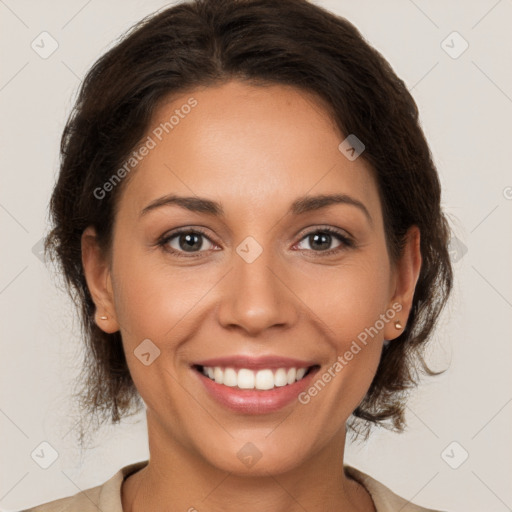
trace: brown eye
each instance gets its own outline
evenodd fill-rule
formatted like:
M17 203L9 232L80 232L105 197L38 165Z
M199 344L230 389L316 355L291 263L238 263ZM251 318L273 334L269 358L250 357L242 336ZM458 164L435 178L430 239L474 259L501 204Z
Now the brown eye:
M185 229L187 230L176 231L165 236L159 243L166 251L181 256L187 257L186 253L192 254L195 256L199 253L205 252L215 246L206 235L206 234L198 230ZM210 247L204 247L210 244ZM204 240L207 240L206 245Z
M321 255L330 255L341 251L348 247L352 247L354 244L347 236L331 228L324 228L322 229L318 229L307 234L302 239L299 245L303 241L307 241L309 245L309 248L299 248L299 250L306 250L315 252ZM334 241L338 241L338 245L333 248L330 246Z

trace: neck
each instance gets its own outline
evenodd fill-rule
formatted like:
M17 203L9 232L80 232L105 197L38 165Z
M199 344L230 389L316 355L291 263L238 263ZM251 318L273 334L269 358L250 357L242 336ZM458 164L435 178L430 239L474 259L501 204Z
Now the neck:
M360 512L376 512L371 497L362 485L346 476L343 470L343 460L345 440L345 429L336 435L331 442L300 466L279 474L261 473L257 476L246 476L227 472L213 466L174 439L165 438L165 443L160 430L152 427L148 421L148 431L150 443L150 459L147 466L126 479L122 487L123 512L143 512L158 510L200 512L206 510L210 512L253 512L264 510L270 512L325 512L329 511Z

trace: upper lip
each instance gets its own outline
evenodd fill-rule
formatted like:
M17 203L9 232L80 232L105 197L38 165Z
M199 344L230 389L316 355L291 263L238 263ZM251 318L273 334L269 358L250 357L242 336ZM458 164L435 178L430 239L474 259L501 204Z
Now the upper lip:
M316 362L302 360L280 356L262 356L258 357L244 356L227 356L198 361L194 362L192 366L234 368L241 369L241 368L257 370L262 369L297 368L305 368L316 365Z

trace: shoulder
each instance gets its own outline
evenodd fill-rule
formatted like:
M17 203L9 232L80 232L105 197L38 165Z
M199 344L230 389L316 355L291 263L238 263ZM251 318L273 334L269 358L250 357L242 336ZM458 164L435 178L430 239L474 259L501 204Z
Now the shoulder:
M147 466L148 460L131 464L122 468L103 484L80 492L74 495L55 500L26 509L20 512L96 512L100 510L104 512L122 512L121 493L122 482L127 476ZM374 501L377 512L395 512L399 510L403 512L442 512L419 506L397 495L384 485L369 475L351 466L344 465L346 475L356 480L366 488Z
M26 509L20 512L98 512L99 509L103 512L122 512L121 491L122 481L129 475L147 465L147 460L131 464L123 467L108 480L102 484L82 491L71 496L65 497L48 502Z
M442 511L427 508L414 504L392 492L389 488L369 475L351 466L345 465L344 468L346 475L362 484L367 490L373 499L377 512L395 512L399 510L402 512L444 512Z
M98 512L100 497L102 489L105 484L104 484L80 492L74 495L58 499L38 505L22 511L20 512L63 512L79 510L85 512L94 511Z

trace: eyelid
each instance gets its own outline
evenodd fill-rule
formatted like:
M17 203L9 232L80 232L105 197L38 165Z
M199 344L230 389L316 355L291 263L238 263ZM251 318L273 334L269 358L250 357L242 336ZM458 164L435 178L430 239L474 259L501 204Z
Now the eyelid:
M166 233L159 238L155 245L159 246L168 252L174 254L187 255L184 257L196 257L193 255L200 255L208 251L199 251L195 253L188 253L188 254L184 251L179 251L172 248L166 248L171 239L173 239L178 236L185 233L187 234L192 233L200 234L209 241L212 245L218 245L207 233L203 228L199 227L189 226L184 226L186 227L177 228Z
M332 249L321 251L305 250L310 253L311 253L316 257L326 257L340 253L348 248L355 248L356 245L353 237L343 230L329 226L316 226L306 231L307 232L302 231L303 235L299 237L299 241L294 245L294 247L313 234L318 233L326 233L335 238L340 242L339 246Z
M346 230L341 228L337 228L330 225L314 224L302 229L296 236L301 238L298 240L302 240L304 237L317 232L326 232L340 236L346 238L347 240L354 241L354 237Z
M316 251L304 249L299 249L300 252L306 251L312 253L317 257L327 256L338 253L347 248L356 246L353 237L345 230L339 228L335 228L331 226L312 225L305 228L297 235L300 239L292 246L294 247L301 243L304 239L316 233L326 233L338 239L341 245L333 249L322 251ZM171 248L166 247L170 240L184 233L195 233L204 236L211 244L219 246L207 233L202 227L184 226L167 232L158 239L156 245L160 246L166 251L172 254L176 254L180 257L191 258L202 256L202 254L208 252L208 250L201 250L197 252L189 253Z

